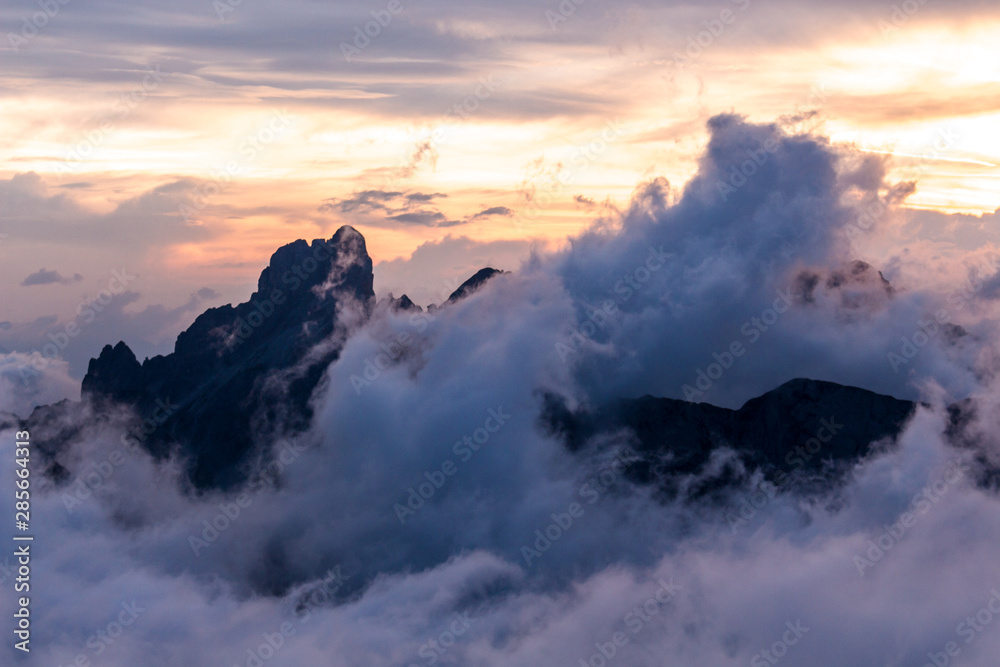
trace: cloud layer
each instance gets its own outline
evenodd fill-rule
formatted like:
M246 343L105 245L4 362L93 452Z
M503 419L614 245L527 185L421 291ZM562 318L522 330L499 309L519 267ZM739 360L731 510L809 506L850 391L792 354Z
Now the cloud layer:
M770 655L789 665L865 664L922 665L946 650L981 665L1000 648L991 600L1000 578L993 554L1000 539L1000 508L993 492L979 486L982 461L996 451L990 431L996 367L993 284L965 291L962 308L951 298L966 276L915 286L900 278L888 285L876 268L856 261L856 243L888 227L907 188L886 181L883 162L833 146L824 138L724 114L710 120L711 139L695 178L679 191L660 178L640 185L628 209L604 218L558 253L536 253L518 271L495 277L472 296L428 314L382 308L352 335L314 398L315 416L309 432L274 443L273 461L256 472L242 494L186 494L177 462L155 461L122 441L129 414L102 414L67 441L65 482L49 483L33 500L39 534L33 596L38 663L68 664L80 655L101 664L200 665L660 664L723 665L771 664ZM693 399L732 406L798 375L831 380L926 400L895 446L859 464L844 487L810 495L767 493L755 471L746 471L718 503L665 503L618 472L629 455L629 433L574 454L537 428L541 391L558 392L572 404L594 404L644 393ZM969 425L972 451L945 442L946 404L968 396L982 408ZM13 479L12 456L0 465L4 479Z

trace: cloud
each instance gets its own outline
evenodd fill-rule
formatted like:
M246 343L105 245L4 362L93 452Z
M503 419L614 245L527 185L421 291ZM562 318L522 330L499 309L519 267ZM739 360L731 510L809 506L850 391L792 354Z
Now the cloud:
M0 411L13 413L26 419L34 407L55 403L64 399L79 399L80 393L79 380L70 377L66 361L45 359L38 353L31 355L20 353L0 353L0 403L3 407Z
M34 172L13 175L9 180L0 181L0 197L8 204L5 213L6 230L20 241L42 242L54 239L90 246L128 247L135 252L173 242L190 241L207 238L212 235L206 227L187 225L180 211L181 204L186 203L198 184L188 180L179 180L154 187L133 197L122 200L108 213L92 211L65 192L52 193L46 180Z
M614 76L594 77L592 86L580 91L576 77L554 79L530 72L532 58L522 58L525 47L577 57L582 53L602 56L641 53L644 61L665 60L680 52L719 12L673 1L624 6L605 0L579 7L554 31L545 11L560 12L521 0L499 8L476 2L460 5L438 1L406 6L351 60L346 59L340 44L353 45L358 29L373 19L368 12L344 4L320 9L304 0L285 3L282 8L233 6L220 17L211 4L186 0L170 7L92 7L76 11L77 22L66 12L53 19L21 53L3 51L13 78L2 85L14 90L16 76L54 83L81 78L101 89L131 84L142 67L123 55L140 44L149 48L172 76L169 90L156 91L163 98L215 90L216 99L230 101L253 93L258 101L294 97L304 106L362 113L369 117L437 118L466 95L482 73L515 71L502 95L475 112L486 118L572 117L615 114L631 102L620 77L632 77L628 63ZM815 26L839 25L839 34L880 36L878 21L893 21L893 9L849 0L832 3L795 3L787 1L737 12L745 3L726 3L740 18L709 46L727 56L753 43L762 52L792 44L814 47L830 39L831 32ZM983 3L950 4L949 12L924 4L906 27L944 20L958 22L991 16ZM6 25L19 26L24 13L12 5L1 14ZM264 71L252 65L261 48L272 56ZM225 72L203 67L206 62L228 62ZM833 22L847 10L854 19L848 26ZM124 27L142 25L141 34L125 34ZM85 55L74 52L73 45L88 44Z
M446 227L461 224L461 222L448 220L440 211L417 211L419 212L405 213L390 216L386 219L396 222L433 227Z
M319 210L334 210L344 213L350 213L356 211L390 211L386 203L404 195L400 192L390 192L375 190L369 190L355 193L350 198L338 199L329 199ZM432 196L415 193L424 200L430 199Z
M469 219L470 221L475 220L483 219L496 216L499 217L511 217L515 214L513 210L504 206L498 206L485 209L473 215Z
M69 284L81 281L83 278L78 272L71 277L63 277L56 271L47 270L43 268L28 276L22 281L21 286L27 286L44 285L57 283L60 284Z
M139 292L126 289L113 293L108 290L82 299L69 317L53 315L40 317L28 322L7 322L7 326L0 326L0 345L4 351L41 356L47 364L51 362L65 363L70 375L78 381L85 375L90 358L96 357L105 344L124 339L140 357L168 353L173 347L173 340L177 332L187 326L206 301L217 300L220 295L212 288L202 288L178 305L150 304L133 311L128 309L142 298ZM109 332L114 332L115 341L109 341Z
M504 206L494 206L460 219L451 219L432 204L439 199L447 198L447 194L375 190L367 190L354 193L349 197L328 199L320 208L320 212L338 213L353 223L361 223L377 226L389 226L389 222L407 226L419 226L444 228L462 225L495 217L511 217L514 211Z
M375 266L375 281L377 293L381 296L390 293L397 295L407 294L416 303L424 305L442 303L466 280L482 268L489 266L502 270L516 269L528 259L533 249L542 247L529 240L511 240L488 242L479 242L464 236L448 236L439 241L423 243L407 258L379 262Z
M980 484L983 455L996 452L996 314L992 300L969 290L962 308L949 299L950 283L914 284L900 277L888 290L876 266L855 264L848 230L875 199L888 197L896 185L823 138L726 114L710 120L711 139L694 178L679 192L662 178L640 184L626 210L600 220L557 253L538 251L467 298L426 314L382 309L352 333L313 397L310 429L278 441L270 476L235 492L187 493L182 463L126 446L123 435L137 426L126 408L104 411L70 432L55 415L31 437L47 441L58 431L64 477L33 494L33 516L48 547L32 559L36 580L48 583L33 604L38 659L57 664L95 656L98 634L130 603L143 611L99 656L105 664L430 664L539 665L558 661L639 665L682 664L743 665L785 653L789 664L919 664L954 641L969 663L985 664L1000 650L1000 634L984 624L967 643L958 625L988 605L998 577L993 557L1000 534L1000 506L994 492ZM541 391L557 392L574 405L598 405L645 393L678 397L690 383L708 403L736 404L801 374L924 399L896 446L880 448L851 469L844 484L808 494L760 491L760 470L738 470L713 501L671 501L615 472L615 457L628 457L633 438L625 431L573 454L538 427ZM375 269L398 278L443 259L452 267L493 254L524 255L525 243L486 244L450 237ZM950 402L961 397L980 408L969 422L964 449L946 441ZM927 323L941 310L971 333L958 343ZM905 336L912 348L898 374L886 359ZM896 223L892 206L870 222L875 233ZM718 480L705 470L685 474L682 484ZM2 458L0 479L14 480L14 460ZM400 347L388 363L373 364L394 342Z

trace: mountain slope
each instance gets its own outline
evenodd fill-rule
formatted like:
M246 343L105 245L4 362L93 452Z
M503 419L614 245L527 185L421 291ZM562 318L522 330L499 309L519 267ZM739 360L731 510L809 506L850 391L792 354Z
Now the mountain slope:
M337 360L348 332L368 319L375 305L372 265L363 236L350 227L342 227L330 240L296 241L277 250L261 274L256 291L246 303L209 309L178 337L173 353L140 362L124 342L106 346L90 364L82 385L82 403L65 402L37 409L28 422L49 443L65 442L87 424L106 419L118 403L132 408L139 419L128 438L160 458L180 453L191 481L199 489L233 487L245 480L257 458L269 455L266 446L286 432L305 429L313 416L309 402L329 365ZM897 436L915 404L857 388L797 378L734 410L649 395L571 411L562 396L542 394L539 426L575 452L598 440L628 433L641 459L633 463L628 474L636 481L670 480L678 473L698 473L723 446L738 450L747 468L761 467L771 472L801 468L817 472L824 462L849 462L864 456L877 441ZM446 302L453 305L502 272L488 268L475 273ZM58 444L45 444L51 476L60 477ZM390 300L393 309L418 309L406 296Z
M257 290L246 303L209 309L178 337L173 354L151 358L140 364L125 343L105 347L98 358L91 361L82 385L83 395L98 404L112 401L133 405L142 419L152 419L158 427L144 439L148 450L164 456L169 445L179 442L190 463L190 477L197 487L228 486L241 480L237 467L260 441L280 428L305 426L312 415L307 402L327 366L337 358L341 344L333 334L345 318L367 317L374 303L372 263L361 235L350 227L342 227L330 240L296 241L277 250L259 278Z
M842 463L859 460L880 440L897 436L917 404L854 387L807 379L793 379L734 410L674 399L647 396L623 400L595 409L569 410L562 398L552 394L544 395L540 426L560 439L574 452L623 430L634 435L634 447L642 460L633 463L631 472L636 479L646 482L670 479L675 473L694 473L704 468L714 452L724 445L736 450L750 468L760 466L772 473L791 470L818 471L825 462Z

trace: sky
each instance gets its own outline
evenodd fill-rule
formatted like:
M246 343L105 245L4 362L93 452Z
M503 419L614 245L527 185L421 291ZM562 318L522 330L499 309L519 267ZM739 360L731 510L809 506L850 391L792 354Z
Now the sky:
M178 456L154 457L122 438L136 423L129 406L83 400L72 422L33 426L31 437L55 448L61 477L32 470L32 656L13 649L8 624L0 654L3 664L134 666L431 665L707 666L992 664L1000 648L1000 438L1000 189L1000 52L995 47L1000 11L995 2L808 0L681 2L365 0L17 1L0 6L0 369L0 493L13 498L18 415L80 393L80 380L104 345L124 339L140 358L171 351L177 335L208 307L246 301L274 250L297 239L329 238L346 224L364 235L381 304L369 309L337 292L337 328L310 353L338 352L311 398L312 414L293 430L259 433L247 487L193 491ZM781 492L722 442L700 470L671 473L672 499L616 473L637 442L628 430L605 433L574 452L540 426L542 395L583 411L650 394L734 408L801 376L920 402L895 442L878 442L834 484ZM384 297L406 293L419 305L438 304L484 265L508 271L458 302L422 314L394 311ZM15 558L0 553L0 614L12 620ZM396 509L451 463L456 468L407 516ZM409 342L365 384L367 369L404 335ZM275 397L288 390L292 372L260 378ZM455 448L497 424L468 458ZM277 408L254 423L281 425ZM368 261L358 253L334 269Z
M113 305L124 316L144 312L143 323L119 334L146 354L169 351L176 334L204 307L245 300L271 252L296 238L327 238L344 223L363 232L376 263L379 294L409 292L418 303L440 302L462 280L487 264L513 269L535 248L556 248L608 211L624 208L639 184L660 176L679 187L693 177L708 136L706 120L717 113L736 112L760 122L780 120L891 159L890 175L918 183L902 208L972 218L917 218L929 229L975 221L998 210L1000 55L992 45L1000 17L994 3L760 2L568 2L454 3L437 1L353 2L81 2L54 2L46 11L33 1L10 2L0 9L0 122L6 130L0 140L0 280L6 289L0 311L0 346L28 354L112 281L115 269L137 276ZM76 371L100 349L92 343L66 353ZM861 258L882 266L892 260L888 249L871 244Z
M33 475L32 654L26 659L4 642L0 656L24 664L295 666L403 665L738 666L932 665L954 658L987 665L1000 648L1000 569L994 556L1000 536L998 401L1000 261L977 247L961 254L968 272L931 276L924 261L924 283L898 277L892 283L852 259L869 234L893 236L901 211L872 205L904 198L913 186L892 180L883 157L842 148L823 136L723 113L712 117L696 176L679 189L658 178L642 185L619 216L596 224L453 304L423 314L376 306L368 318L357 317L350 287L336 293L338 332L312 351L340 350L312 397L313 414L302 431L258 431L275 458L240 488L191 491L180 459L154 457L122 437L137 424L127 406L86 400L72 422L32 425L30 438L57 447L62 479ZM623 475L621 464L634 460L636 441L626 428L605 433L573 452L539 425L541 395L554 394L570 408L600 406L644 394L737 406L798 376L831 381L921 401L895 442L881 441L846 469L840 483L819 484L814 492L778 489L722 442L699 470L663 474L679 493L668 497ZM0 382L0 403L23 413L73 382L67 364L52 363L28 385ZM11 494L18 464L10 451L16 426L0 422L0 482ZM761 162L744 184L720 193L718 183L750 150ZM329 285L365 258L354 243L343 248ZM5 354L3 378L18 377L31 358ZM830 424L859 419L851 405L832 403ZM279 372L265 378L278 397L296 374ZM958 437L948 406L968 400ZM13 613L10 594L0 596L0 614ZM722 359L736 341L745 346L738 358ZM0 580L14 580L10 557Z

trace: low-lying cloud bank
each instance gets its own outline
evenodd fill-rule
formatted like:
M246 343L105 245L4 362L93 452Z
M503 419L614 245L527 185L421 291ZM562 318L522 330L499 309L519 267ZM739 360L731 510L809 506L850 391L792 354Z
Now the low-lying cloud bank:
M192 496L174 462L157 462L121 441L126 415L95 415L73 439L67 479L57 484L34 477L33 661L39 664L176 665L684 665L986 664L998 650L1000 504L983 484L983 461L994 461L994 303L978 289L967 289L961 307L952 295L966 286L943 281L932 288L889 283L856 252L865 235L894 224L894 207L913 188L885 182L885 163L773 125L753 125L736 116L717 116L698 175L679 192L661 179L642 185L621 217L605 219L559 254L534 256L518 272L493 278L477 293L431 313L380 309L353 334L316 394L312 429L274 444L274 460L237 493ZM573 454L537 426L541 392L556 392L574 406L648 393L732 406L801 375L925 400L895 446L858 464L845 485L807 496L776 492L750 470L716 503L665 502L621 473L631 454L629 433ZM979 410L966 427L968 449L946 442L947 403L972 396ZM0 463L4 480L14 479L12 456Z

